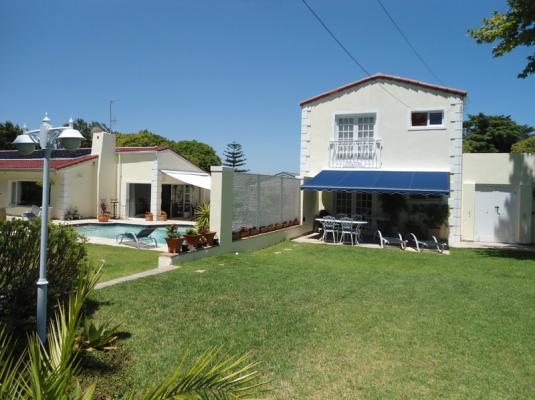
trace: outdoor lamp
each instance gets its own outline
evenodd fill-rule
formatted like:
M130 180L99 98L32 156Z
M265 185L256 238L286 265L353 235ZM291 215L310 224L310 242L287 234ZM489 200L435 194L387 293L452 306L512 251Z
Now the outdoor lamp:
M58 138L62 146L66 149L71 151L76 150L79 148L84 137L83 137L79 131L69 127L61 132Z
M36 143L29 135L25 134L22 134L17 136L13 142L13 143L19 152L23 155L29 155L34 151L36 147Z

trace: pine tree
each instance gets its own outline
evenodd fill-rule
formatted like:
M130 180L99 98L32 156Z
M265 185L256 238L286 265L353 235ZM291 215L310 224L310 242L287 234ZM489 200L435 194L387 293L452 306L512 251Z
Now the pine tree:
M225 158L222 164L226 166L234 168L235 172L246 172L250 170L246 169L240 168L246 164L246 158L243 151L241 144L234 141L232 143L228 144L224 152L224 156Z

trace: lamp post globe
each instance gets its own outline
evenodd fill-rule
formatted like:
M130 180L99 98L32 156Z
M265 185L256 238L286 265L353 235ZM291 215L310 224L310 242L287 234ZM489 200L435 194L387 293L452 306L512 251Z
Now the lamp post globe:
M36 146L36 144L29 135L25 134L22 134L17 136L13 142L13 143L20 154L25 155L30 155L35 150Z
M79 131L69 127L62 132L58 137L61 144L65 149L72 151L77 150L80 146L83 139L84 138Z

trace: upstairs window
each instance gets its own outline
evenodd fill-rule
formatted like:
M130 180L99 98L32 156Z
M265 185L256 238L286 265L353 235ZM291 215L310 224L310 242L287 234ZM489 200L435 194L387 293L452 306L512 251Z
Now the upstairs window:
M337 129L338 127L338 140L352 140L353 138L354 126L355 125L354 118L348 117L341 117L343 118L338 118Z
M375 115L360 115L348 117L349 116L339 116L336 120L337 132L336 136L337 140L373 139L375 130Z
M411 126L416 128L420 127L424 128L429 127L444 127L444 111L416 111L411 113Z

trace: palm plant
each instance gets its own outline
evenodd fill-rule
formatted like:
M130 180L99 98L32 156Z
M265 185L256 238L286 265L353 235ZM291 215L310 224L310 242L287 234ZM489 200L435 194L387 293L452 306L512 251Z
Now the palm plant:
M196 227L198 232L208 232L210 225L210 203L204 203L196 208Z
M30 335L26 349L17 358L13 351L13 342L4 328L0 327L0 399L79 400L93 400L95 386L81 389L77 376L80 371L80 354L82 349L78 335L83 325L83 304L101 276L101 268L81 279L76 291L71 294L66 305L60 305L51 322L46 345L42 344L36 334ZM224 358L219 356L219 351L209 350L191 363L185 355L178 368L158 385L146 391L127 395L126 399L147 400L196 399L200 400L217 399L248 399L265 391L265 382L260 380L261 373L255 369L257 364L249 361L249 354L239 357ZM109 335L109 329L103 330Z

